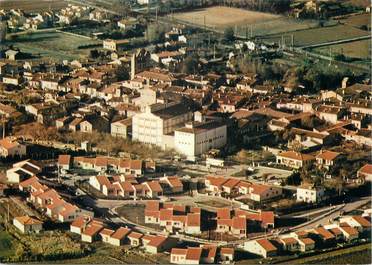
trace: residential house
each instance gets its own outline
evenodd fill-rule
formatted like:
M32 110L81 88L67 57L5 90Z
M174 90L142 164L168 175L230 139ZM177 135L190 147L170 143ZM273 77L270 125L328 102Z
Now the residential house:
M297 190L296 195L297 201L309 203L317 203L321 202L324 198L324 188L319 186L317 188L313 185L308 184L304 184L298 187L297 186Z
M0 156L4 158L12 158L16 156L21 157L25 156L26 154L26 145L19 143L16 139L8 137L7 137L0 140Z
M277 255L277 248L267 239L262 238L264 239L260 239L248 241L247 240L244 244L244 250L248 251L249 252L260 256L266 258Z
M13 225L17 228L23 233L29 233L33 232L38 233L42 230L43 222L42 222L37 219L33 217L27 216L18 216L20 217L15 217L13 220Z
M125 138L129 138L132 132L132 118L129 118L125 119L114 122L111 123L111 135L117 137Z
M286 151L279 153L276 157L276 159L277 163L283 165L297 169L298 169L304 166L312 164L315 159L312 155L304 154L294 151Z

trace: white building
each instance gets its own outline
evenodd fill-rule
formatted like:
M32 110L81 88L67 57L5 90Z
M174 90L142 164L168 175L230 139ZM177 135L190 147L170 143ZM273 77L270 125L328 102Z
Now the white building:
M219 148L223 147L227 141L227 128L226 124L220 122L214 121L195 121L187 123L185 127L175 130L175 149L182 154L186 155L188 158L193 159L198 156L212 149Z
M15 139L7 138L5 138L0 140L0 156L3 157L10 157L19 156L21 157L26 155L26 146L17 142Z
M21 216L19 217L15 217L13 220L13 225L19 229L22 233L26 233L33 232L39 233L42 229L42 222L32 217L28 216Z
M132 129L132 139L148 144L151 144L159 146L165 149L174 147L174 139L173 135L174 130L184 125L184 124L192 119L192 112L185 105L178 103L168 103L164 104L154 104L150 106L147 106L145 112L133 116Z
M261 256L265 258L276 255L277 251L277 249L269 240L265 239L256 239L258 240L253 240L245 242L244 245L244 250L245 250L251 253Z
M324 195L324 188L320 187L314 187L311 185L303 185L297 188L297 201L300 201L308 203L315 203L319 202L323 199Z

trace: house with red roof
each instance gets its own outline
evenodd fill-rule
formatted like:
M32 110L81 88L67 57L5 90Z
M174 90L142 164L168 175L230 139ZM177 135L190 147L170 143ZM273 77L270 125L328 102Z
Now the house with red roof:
M305 252L310 251L314 249L315 249L315 242L314 240L310 238L305 237L303 238L297 238L297 240L299 244L299 249L301 252Z
M357 171L357 176L358 178L362 178L366 181L372 182L372 164L367 164L363 166Z
M30 159L22 161L13 164L11 168L6 171L6 174L8 182L15 183L19 183L29 178L38 174L42 171L42 166L37 162Z
M342 154L341 154L337 152L326 150L321 150L316 156L316 163L318 167L323 168L329 169L335 165L340 162L341 158L343 157Z
M222 247L220 250L220 259L221 261L230 262L235 260L235 253L234 248L226 247Z
M287 236L279 239L279 240L282 245L284 251L293 252L295 252L299 250L299 243L297 239L293 237L287 237Z
M365 233L363 232L370 233L371 229L371 223L367 218L363 217L360 215L354 215L352 216L344 216L339 219L339 222L342 223L346 223L352 227L357 229L360 233Z
M81 235L82 231L84 230L88 223L92 221L93 220L91 217L87 216L80 216L74 220L70 225L70 230L73 234L74 233Z
M114 230L106 228L103 228L99 233L100 237L102 241L102 242L106 243L110 242L109 241L110 236L114 233Z
M276 161L278 164L285 165L285 166L297 169L301 168L305 165L311 164L315 161L315 157L311 155L305 154L299 153L301 152L289 151L283 151L285 152L280 152L276 157Z
M186 219L185 229L185 233L190 234L200 234L201 232L201 214L199 213L188 213Z
M207 176L205 179L205 181L206 191L212 194L220 194L222 191L222 185L228 181L228 179L224 177L220 176Z
M232 235L233 235L239 238L243 238L247 237L248 232L247 231L247 219L243 217L233 217L232 220L231 231Z
M136 247L141 245L142 243L141 239L142 239L144 235L140 233L132 231L131 231L127 237L128 237L131 247L132 246Z
M11 157L16 157L14 156L22 157L26 155L26 145L19 143L15 138L7 137L6 138L0 139L0 157L6 158Z
M129 242L128 236L131 232L130 228L120 227L110 235L107 242L112 245L117 246L121 246L127 242Z
M170 250L171 248L177 244L177 239L163 236L159 235L154 235L156 236L152 236L152 237L146 245L144 244L146 252L153 254L162 253L162 252Z
M153 181L149 181L145 182L142 184L145 188L145 196L149 198L158 198L158 197L163 195L163 190L159 182L154 180Z
M278 250L268 239L262 238L263 239L251 240L244 243L244 250L248 251L249 252L263 257L266 258L276 255Z
M29 233L33 232L38 233L42 230L43 222L33 217L27 216L18 216L20 217L15 217L13 220L13 225L17 228L23 233Z
M179 177L175 176L165 176L159 179L161 185L163 189L164 194L173 194L182 193L184 188L182 183Z
M81 233L81 241L91 243L99 239L99 234L104 228L103 224L96 222L90 222Z
M71 168L72 162L71 155L61 154L63 155L59 155L57 164L60 171L62 169L65 170L69 170Z

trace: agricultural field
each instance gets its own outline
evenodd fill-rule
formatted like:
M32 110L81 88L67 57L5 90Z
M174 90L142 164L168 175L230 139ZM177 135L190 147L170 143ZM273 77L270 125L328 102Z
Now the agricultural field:
M207 27L222 31L225 27L234 27L239 36L245 36L252 26L252 36L258 36L266 34L273 34L277 33L305 29L314 27L318 24L315 21L311 20L302 21L284 17L284 16L268 13L252 11L242 9L219 6L216 6L188 12L183 12L172 15L173 19L186 23L198 26L204 26L204 22Z
M341 23L355 27L359 28L363 27L370 28L371 26L371 16L369 13L367 13L363 14L350 16L340 20Z
M356 59L366 59L371 58L371 44L370 40L359 40L361 41L357 41L346 43L333 45L322 47L320 47L313 49L315 52L327 55L329 55L330 48L333 55L343 55L349 58Z
M15 9L21 9L25 11L32 12L36 12L52 10L58 10L67 6L67 2L64 0L1 0L0 3L0 9L6 9L4 10Z
M368 32L351 26L345 25L335 25L337 26L323 27L317 28L297 31L292 33L294 37L294 46L305 46L318 44L341 40L346 39L367 36ZM274 42L278 43L282 37L281 35L272 35L267 37L261 38L267 41ZM285 38L287 44L291 43L290 42L290 35L286 35Z
M89 49L79 49L79 46L94 44L100 45L99 41L89 39L84 37L76 36L61 32L53 31L44 31L42 32L38 32L13 36L12 40L7 41L4 45L12 45L18 48L23 52L30 53L35 57L42 58L48 58L58 60L72 60L82 58L86 58L89 53Z

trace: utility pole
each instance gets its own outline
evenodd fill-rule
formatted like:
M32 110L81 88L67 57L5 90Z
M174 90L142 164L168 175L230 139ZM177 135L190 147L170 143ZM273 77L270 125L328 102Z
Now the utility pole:
M294 34L292 34L291 37L291 51L295 50L294 49Z
M206 31L206 17L205 14L203 20L204 18L204 28Z
M330 59L329 65L332 65L332 49L330 46L329 51L329 61Z
M252 40L253 36L253 25L250 25L250 37Z

